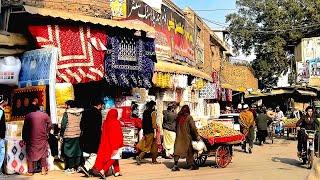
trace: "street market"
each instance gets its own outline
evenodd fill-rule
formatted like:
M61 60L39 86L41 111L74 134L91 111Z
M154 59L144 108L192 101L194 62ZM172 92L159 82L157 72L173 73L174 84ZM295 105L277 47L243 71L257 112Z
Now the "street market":
M250 51L256 58L249 61L248 47L240 39L243 34L236 25L240 23L241 8L253 8L254 4L245 5L244 0L233 0L234 14L224 14L223 18L230 23L222 31L215 28L197 5L168 0L151 1L147 0L73 1L49 0L0 0L0 179L77 179L81 178L96 179L212 179L216 178L231 179L320 179L320 97L319 38L308 34L295 39L292 54L286 56L286 68L279 70L273 66L279 59L279 66L283 66L282 58L270 56L270 63L263 62L269 54L259 55L260 41L252 43ZM270 32L266 30L246 30L250 33ZM243 60L239 61L239 52L247 54ZM206 4L220 4L215 0L201 5L204 9ZM284 30L273 30L276 34Z

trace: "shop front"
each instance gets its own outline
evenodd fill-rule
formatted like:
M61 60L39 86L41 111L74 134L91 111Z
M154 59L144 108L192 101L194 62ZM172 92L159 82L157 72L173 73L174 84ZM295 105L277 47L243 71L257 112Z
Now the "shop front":
M13 57L8 62L8 56L0 60L0 69L2 74L1 87L1 94L9 98L10 104L6 111L7 123L7 160L5 169L8 174L27 172L25 146L21 139L21 135L24 118L31 104L37 104L41 110L48 113L55 127L53 135L58 139L61 120L65 109L65 101L70 100L75 100L79 107L89 108L93 102L99 99L105 101L105 109L102 113L104 117L109 108L117 108L124 127L125 144L132 148L138 140L137 132L141 127L141 119L131 117L131 104L137 103L141 112L143 110L143 106L148 99L148 89L152 87L152 81L154 62L156 61L154 39L146 37L145 31L151 32L153 28L148 26L135 26L135 23L144 24L137 22L120 22L112 20L91 17L83 15L73 15L69 17L70 13L66 13L52 9L39 8L28 6L24 6L29 19L24 30L28 30L29 38L33 40L28 43L25 49L35 49L26 51ZM54 157L48 154L49 170L56 168L53 164ZM57 159L60 152L53 152ZM3 67L6 71L12 69L10 72L2 71ZM19 19L16 13L15 18Z

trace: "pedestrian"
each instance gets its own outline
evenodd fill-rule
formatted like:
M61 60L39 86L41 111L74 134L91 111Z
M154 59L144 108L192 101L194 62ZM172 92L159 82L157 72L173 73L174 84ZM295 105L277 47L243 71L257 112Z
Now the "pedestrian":
M255 123L253 113L249 110L249 106L246 104L243 105L243 110L239 115L239 120L241 127L241 131L245 136L246 134L246 139L243 143L242 149L246 152L247 152L247 148L246 145L248 142L249 146L248 152L251 154L252 152L254 137L254 129Z
M48 141L50 132L52 125L50 118L46 113L39 111L40 110L38 106L31 105L30 110L31 112L26 115L23 128L22 135L23 140L26 144L26 151L27 157L28 171L27 176L31 176L35 173L33 167L34 163L40 160L41 164L42 170L41 174L44 175L48 174L47 160L49 145Z
M277 106L275 110L276 113L275 114L274 120L276 123L276 134L280 136L283 132L282 133L283 129L283 120L285 116L284 115L283 111L281 111L280 106Z
M257 128L257 136L259 143L259 145L262 145L266 140L267 135L268 137L268 126L271 122L273 120L266 115L266 110L265 108L261 110L262 112L258 115L256 120Z
M3 96L0 96L1 97L0 100L0 179L3 175L4 176L3 172L1 171L5 156L5 142L6 126L6 122L4 109L7 104L8 104L6 100L5 100Z
M175 103L171 103L170 105L169 103L167 110L166 109L163 113L163 125L162 123L163 131L163 146L165 150L166 154L166 157L172 159L173 157L174 149L174 145L176 137L176 120L177 114L175 113L176 105Z
M121 152L121 148L123 147L123 135L121 125L119 120L118 119L118 111L115 109L111 109L108 113L104 122L103 123L102 134L100 143L96 160L91 172L95 175L99 176L105 179L107 175L111 166L113 166L114 171L113 173L115 177L121 176L120 171L119 161Z
M60 134L63 139L63 153L65 160L65 173L69 173L71 174L75 173L75 170L80 166L82 151L81 153L80 142L80 134L81 132L80 127L80 123L82 115L83 109L81 108L77 108L75 103L73 100L69 100L65 103L66 105L66 110L64 113L63 118L61 124L61 130Z
M137 148L142 152L136 157L137 165L141 165L141 161L144 157L146 153L150 152L152 155L152 164L159 164L159 162L157 162L158 153L157 134L156 112L155 109L156 103L153 101L151 101L146 104L146 109L143 114L143 118L142 125L144 138L138 143Z
M254 117L254 120L256 120L258 114L257 113L257 106L254 104L252 104L250 110L252 113Z
M193 159L194 155L194 150L192 145L192 141L198 141L200 140L200 136L198 134L196 126L192 116L190 114L190 109L188 105L184 105L178 114L177 119L177 124L176 139L174 147L174 165L172 169L172 171L179 171L178 162L180 158L186 158L186 160L190 170L198 170L198 168L194 163Z
M135 102L133 102L131 106L131 117L134 118L139 118L139 107L137 103Z
M89 176L89 171L93 166L96 160L98 150L100 142L102 125L102 116L101 112L103 108L104 103L100 100L96 100L93 104L93 107L92 107L88 109L83 112L82 118L80 123L81 135L80 139L81 149L83 153L84 161L80 167L80 170L86 174L86 176Z

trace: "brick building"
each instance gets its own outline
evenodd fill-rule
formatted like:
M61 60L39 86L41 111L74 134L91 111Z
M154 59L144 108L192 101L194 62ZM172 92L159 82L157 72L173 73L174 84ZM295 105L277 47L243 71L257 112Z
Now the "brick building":
M186 16L194 27L195 51L195 57L198 67L208 74L211 74L213 71L220 72L221 68L221 63L226 59L225 55L231 55L226 52L229 52L229 48L226 43L219 39L206 23L190 8L186 8L184 11Z

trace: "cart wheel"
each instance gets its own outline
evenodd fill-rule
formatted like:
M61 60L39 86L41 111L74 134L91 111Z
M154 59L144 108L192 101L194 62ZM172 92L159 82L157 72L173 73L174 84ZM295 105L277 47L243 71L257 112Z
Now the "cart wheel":
M225 168L231 161L231 156L229 148L226 146L219 146L216 151L215 161L216 161L217 166L221 168Z
M207 155L201 155L199 156L194 158L194 162L196 166L200 167L204 165L207 159Z

